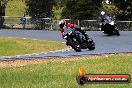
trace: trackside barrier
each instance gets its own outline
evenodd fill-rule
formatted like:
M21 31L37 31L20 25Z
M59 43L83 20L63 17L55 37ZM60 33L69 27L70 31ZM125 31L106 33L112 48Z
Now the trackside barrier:
M132 21L117 21L117 25L119 29L119 30L124 31L132 31Z
M58 24L59 22L59 20L55 20L51 18L39 18L34 20L30 18L32 17L13 17L5 16L1 18L5 19L4 20L4 28L9 29L26 29L41 30L58 30L60 29ZM98 21L96 20L80 20L64 19L68 22L77 24L82 27L84 28L84 30L92 31L96 31L100 30L98 28ZM132 21L116 21L117 26L119 30L124 31L132 31Z
M4 19L4 28L11 29L26 29L34 27L33 26L31 23L31 18L29 17L13 17L5 16L3 17Z

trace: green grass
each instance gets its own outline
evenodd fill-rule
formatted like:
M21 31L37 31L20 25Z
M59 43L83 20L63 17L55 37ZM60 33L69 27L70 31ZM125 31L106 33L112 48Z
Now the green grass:
M81 64L83 68L85 68L87 74L128 74L132 75L132 54L131 56L123 55L114 55L112 56L103 58L93 59L95 58L90 59L86 59L71 61L66 61L50 62L32 65L29 65L22 67L1 68L0 71L0 87L3 88L132 88L132 82L128 84L86 84L82 86L78 85L76 82L76 77L78 70L78 68Z
M26 0L9 0L7 4L6 11L6 16L10 16L15 17L19 16L19 17L23 16L24 12L25 12L27 7L26 6L25 2L24 1Z
M36 40L26 39L13 38L5 37L0 37L0 56L16 55L19 54L27 54L34 53L43 52L52 51L65 48L67 47L66 45L61 43L61 42L45 41Z

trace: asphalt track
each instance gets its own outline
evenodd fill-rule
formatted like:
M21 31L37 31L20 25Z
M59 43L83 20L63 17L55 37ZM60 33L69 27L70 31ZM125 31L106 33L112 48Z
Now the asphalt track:
M86 33L90 36L89 37L93 39L96 45L96 46L95 50L92 50L90 51L86 49L83 49L82 52L75 52L74 50L70 49L63 50L52 52L43 52L38 54L22 55L12 56L8 57L4 56L5 57L0 57L1 60L18 59L30 59L39 58L62 57L74 56L85 55L102 54L117 53L121 53L132 52L132 31L120 31L121 36L120 34L120 36L113 35L115 36L108 36L104 34L100 31L89 31ZM0 36L16 37L23 38L23 39L28 38L36 40L47 40L58 41L65 42L65 40L61 38L60 33L59 31L52 31L36 30L0 30Z

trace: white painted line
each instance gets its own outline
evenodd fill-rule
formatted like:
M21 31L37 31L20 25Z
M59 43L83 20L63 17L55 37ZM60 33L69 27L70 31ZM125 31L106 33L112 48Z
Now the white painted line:
M43 54L53 53L60 52L70 51L72 48L68 48L64 49L58 50L46 52L37 53L27 54L21 55L9 56L1 56L0 59L5 58L10 58L8 59L12 58L16 58L17 57L18 58L26 56L38 55Z
M21 38L24 39L28 39L26 38Z
M65 42L61 42L65 44L67 43Z
M39 40L37 39L32 39L35 40Z

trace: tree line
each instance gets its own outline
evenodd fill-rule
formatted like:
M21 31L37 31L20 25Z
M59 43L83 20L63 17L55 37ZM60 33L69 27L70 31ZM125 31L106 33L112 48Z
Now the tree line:
M22 0L26 2L27 7L28 7L26 12L33 18L49 17L52 18L54 17L53 11L53 7L60 7L64 9L62 9L61 18L78 19L96 19L98 16L101 10L103 10L107 12L108 14L113 15L119 20L132 20L132 4L131 0L108 0L112 3L108 4L103 4L102 2L107 0L39 0ZM4 0L0 0L0 2L2 1ZM1 12L1 7L0 10Z

